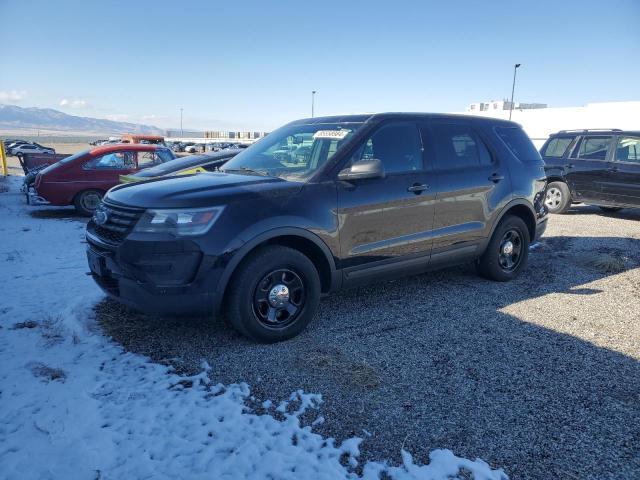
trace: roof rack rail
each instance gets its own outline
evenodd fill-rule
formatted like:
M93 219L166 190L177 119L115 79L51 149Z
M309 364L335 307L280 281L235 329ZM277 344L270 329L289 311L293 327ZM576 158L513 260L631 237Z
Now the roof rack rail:
M602 128L604 129L574 129L562 130L558 133L567 133L586 132L620 132L623 130L619 129L612 129L608 128L606 129Z

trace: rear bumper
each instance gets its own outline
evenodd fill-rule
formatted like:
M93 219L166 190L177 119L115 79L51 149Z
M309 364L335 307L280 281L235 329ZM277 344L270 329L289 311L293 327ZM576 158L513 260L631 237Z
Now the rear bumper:
M50 205L50 202L40 195L38 193L34 187L28 187L26 193L27 199L27 203L31 205Z

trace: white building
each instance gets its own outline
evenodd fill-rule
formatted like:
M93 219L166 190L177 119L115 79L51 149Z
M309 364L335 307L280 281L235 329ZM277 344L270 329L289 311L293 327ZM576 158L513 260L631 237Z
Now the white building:
M640 130L640 101L626 101L624 102L590 103L580 107L545 108L538 107L528 108L518 108L519 104L517 102L512 113L512 120L522 125L538 149L551 134L560 130L579 129L617 128L627 130ZM480 103L471 104L464 113L474 115L505 119L509 118L508 100L506 109L503 102L497 102L501 107L483 109L479 108ZM491 105L493 102L488 102L482 105ZM472 109L473 104L477 107Z
M506 99L498 101L493 100L488 102L477 102L469 105L466 110L467 113L473 113L485 111L490 111L509 110L511 105L510 101ZM528 103L514 102L514 108L522 110L529 109L534 109L547 108L548 104L536 103Z

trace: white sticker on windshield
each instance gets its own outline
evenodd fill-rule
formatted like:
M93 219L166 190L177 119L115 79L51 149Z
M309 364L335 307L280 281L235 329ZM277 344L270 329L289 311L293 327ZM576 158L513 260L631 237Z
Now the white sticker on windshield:
M314 139L330 139L341 140L345 138L349 134L350 130L321 130L316 132L313 136Z

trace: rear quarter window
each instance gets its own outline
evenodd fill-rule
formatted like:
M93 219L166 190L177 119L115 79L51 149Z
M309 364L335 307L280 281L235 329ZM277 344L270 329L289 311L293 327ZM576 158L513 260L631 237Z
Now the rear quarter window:
M549 140L543 148L541 153L543 157L561 158L564 156L568 148L571 144L573 140L573 137L557 137Z
M523 163L542 163L542 158L527 135L520 127L495 127L495 131L498 136L511 152Z

